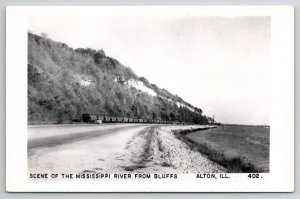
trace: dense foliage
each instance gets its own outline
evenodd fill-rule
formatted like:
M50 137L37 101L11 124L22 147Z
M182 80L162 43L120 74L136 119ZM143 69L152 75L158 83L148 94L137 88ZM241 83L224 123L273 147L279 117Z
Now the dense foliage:
M184 101L179 97L170 93L166 89L161 89L154 84L149 83L147 79L138 76L128 67L124 66L116 60L110 57L106 56L103 50L83 49L73 49L62 43L53 41L50 39L29 33L28 36L28 123L35 123L50 122L59 123L66 122L76 119L80 119L83 113L89 113L113 116L124 116L149 119L158 119L170 121L182 121L194 123L207 123L207 118L201 114L202 110L191 105ZM125 82L130 79L139 80L157 93L159 97L153 96L129 86ZM190 106L199 112L193 112L185 107L179 107L173 102L165 98Z

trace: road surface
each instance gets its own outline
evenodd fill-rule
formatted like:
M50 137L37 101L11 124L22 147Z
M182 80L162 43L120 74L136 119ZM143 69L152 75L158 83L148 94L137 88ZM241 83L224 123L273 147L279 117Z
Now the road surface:
M198 152L192 149L173 135L172 130L192 128L199 128L199 126L158 125L140 124L104 124L102 125L60 125L34 126L28 128L28 169L29 173L43 173L47 172L56 173L128 173L132 172L139 173L184 173L225 172L223 168L207 159Z

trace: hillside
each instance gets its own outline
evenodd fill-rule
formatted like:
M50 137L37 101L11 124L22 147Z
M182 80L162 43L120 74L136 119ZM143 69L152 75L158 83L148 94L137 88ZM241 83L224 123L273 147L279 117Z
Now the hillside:
M186 102L180 97L160 88L156 85L149 82L146 78L137 76L129 67L124 66L117 60L106 55L103 50L83 49L74 49L63 43L54 41L48 38L29 33L28 36L28 123L32 124L36 124L44 122L52 122L57 123L68 122L74 119L80 119L83 113L90 113L113 116L121 116L134 117L148 119L159 119L169 121L178 121L196 123L207 123L208 118L202 114L202 110Z

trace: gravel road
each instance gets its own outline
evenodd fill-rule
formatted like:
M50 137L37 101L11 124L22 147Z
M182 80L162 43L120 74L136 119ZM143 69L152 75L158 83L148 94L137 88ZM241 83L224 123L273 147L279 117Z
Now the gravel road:
M186 144L179 140L173 135L172 130L192 128L199 128L199 126L183 126L173 125L169 126L163 125L135 124L105 124L101 125L60 125L36 126L28 128L28 169L29 173L43 173L47 172L58 173L159 173L185 173L224 172L225 169L207 159L198 152L190 149Z

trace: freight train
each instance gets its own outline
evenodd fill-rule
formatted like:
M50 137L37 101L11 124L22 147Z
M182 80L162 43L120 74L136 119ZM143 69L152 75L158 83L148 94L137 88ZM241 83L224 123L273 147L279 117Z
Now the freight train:
M155 119L144 119L140 118L124 117L119 117L105 116L94 114L83 114L82 117L82 121L86 123L98 123L96 124L103 123L145 123L164 124L179 124L179 122L170 121L166 121Z

